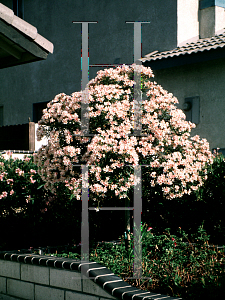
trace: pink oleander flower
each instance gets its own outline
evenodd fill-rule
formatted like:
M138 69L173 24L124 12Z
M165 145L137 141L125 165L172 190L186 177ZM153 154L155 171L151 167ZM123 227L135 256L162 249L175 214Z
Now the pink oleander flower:
M176 243L174 238L172 238L172 241L174 241L175 248L177 245L177 243Z
M14 180L12 179L7 179L6 181L8 185L12 185Z
M26 196L26 203L29 203L31 200L31 195L27 195L29 196Z
M1 195L0 193L0 199L6 198L8 194L6 191L3 191Z
M31 157L27 157L27 155L24 159L24 161L29 162L31 159Z
M30 176L30 181L32 184L36 182L37 181L33 179L33 176Z
M107 193L112 193L119 198L126 198L131 188L141 182L134 175L134 167L144 164L149 166L149 171L145 181L152 187L159 186L167 199L179 198L196 190L202 185L207 175L203 172L206 164L212 162L212 155L210 151L208 142L198 136L191 137L191 130L196 126L185 120L185 113L176 107L178 100L151 79L155 76L150 68L133 64L132 66L123 65L116 68L106 69L98 72L96 77L89 82L85 91L76 92L69 96L65 94L58 94L47 106L39 123L37 134L38 138L48 137L48 144L40 148L35 158L41 178L45 181L45 188L55 192L59 183L64 183L70 192L77 200L81 200L82 176L81 168L74 165L89 165L89 178L85 178L89 185L90 197L99 201L107 200ZM82 136L80 114L81 100L89 105L86 114L89 118L89 130L93 133L93 137ZM142 99L141 107L134 98L135 77L134 72L140 75L141 81L141 91L147 96ZM144 136L132 136L134 124L139 117ZM17 170L18 174L22 175L21 170Z
M19 175L19 176L23 176L24 175L24 171L19 168L18 167L15 171L15 173Z

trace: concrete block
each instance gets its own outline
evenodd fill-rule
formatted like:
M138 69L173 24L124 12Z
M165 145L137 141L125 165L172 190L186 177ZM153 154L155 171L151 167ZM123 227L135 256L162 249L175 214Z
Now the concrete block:
M7 279L7 294L9 294L11 296L19 297L23 299L33 300L34 298L34 284L17 280L11 279Z
M99 297L95 296L92 296L85 294L74 292L66 291L66 293L65 300L87 300L85 299L92 300L99 300Z
M62 290L49 287L39 286L41 285L35 285L35 300L64 300L64 291Z
M80 273L77 272L64 270L50 268L50 286L60 287L63 288L77 291L81 291L81 277Z
M118 299L111 295L102 288L92 281L93 280L84 279L83 282L83 292L85 293L97 295L97 296L109 299Z
M6 278L2 277L0 277L0 293L6 293Z
M46 285L49 285L49 268L40 266L31 265L25 264L21 264L21 280L26 281L33 282Z
M10 277L13 278L20 279L20 263L10 261L0 260L0 276Z

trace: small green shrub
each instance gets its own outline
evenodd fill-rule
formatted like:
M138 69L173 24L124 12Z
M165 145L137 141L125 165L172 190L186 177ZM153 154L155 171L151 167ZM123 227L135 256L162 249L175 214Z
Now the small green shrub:
M192 234L197 231L198 227L204 222L204 227L210 236L210 242L214 244L223 245L225 244L225 200L225 158L221 155L215 155L212 165L207 165L207 174L208 178L200 189L192 194L183 196L181 199L175 199L168 201L163 196L159 189L150 187L143 191L142 204L142 221L147 222L151 219L151 224L161 235L165 227L170 227L172 233L176 232L176 228L180 226L189 234Z
M208 177L203 187L200 188L198 194L199 199L204 203L203 212L203 218L207 221L205 221L204 225L207 231L211 235L212 241L217 242L217 241L221 243L225 244L225 217L224 219L225 211L225 157L221 154L216 154L213 161L213 165L208 165L207 169Z
M80 241L80 236L71 235L71 227L76 232L80 232L80 221L81 203L78 201L70 201L67 189L60 186L55 194L52 193L44 188L44 183L37 171L37 167L33 160L33 156L28 156L23 159L5 159L0 155L0 226L5 229L0 232L0 250L9 250L50 245L66 244L75 240Z
M38 188L43 184L37 172L37 168L33 161L33 157L31 156L24 159L5 159L0 155L0 227L5 229L0 232L0 248L5 249L18 249L23 246L26 240L30 240L26 237L32 235L34 228L38 223L42 222L44 213L47 208L46 203L50 195L43 189ZM25 246L33 246L29 244Z

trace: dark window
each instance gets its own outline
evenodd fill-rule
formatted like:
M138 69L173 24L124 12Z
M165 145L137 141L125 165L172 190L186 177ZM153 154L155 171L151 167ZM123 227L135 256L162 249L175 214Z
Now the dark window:
M41 118L43 114L43 109L47 108L47 103L49 102L43 102L39 103L34 103L33 106L33 122L38 123L38 122Z
M13 0L13 10L14 14L20 18L22 18L23 20L24 16L24 0Z

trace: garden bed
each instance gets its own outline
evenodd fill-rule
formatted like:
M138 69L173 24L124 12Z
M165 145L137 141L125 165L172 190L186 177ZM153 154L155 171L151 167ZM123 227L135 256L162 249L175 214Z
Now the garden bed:
M142 279L132 279L133 275L133 265L134 261L133 254L133 238L130 242L127 249L123 236L119 242L103 242L99 243L90 249L90 261L94 261L102 264L108 268L115 274L132 286L147 291L158 293L162 293L174 297L180 297L184 300L214 299L220 299L225 297L225 246L209 245L209 238L201 225L195 237L190 240L188 236L180 228L178 235L171 235L168 228L163 235L156 235L145 227L142 232ZM52 256L76 259L80 259L80 247L78 247L76 252L63 252L58 251L51 254Z

